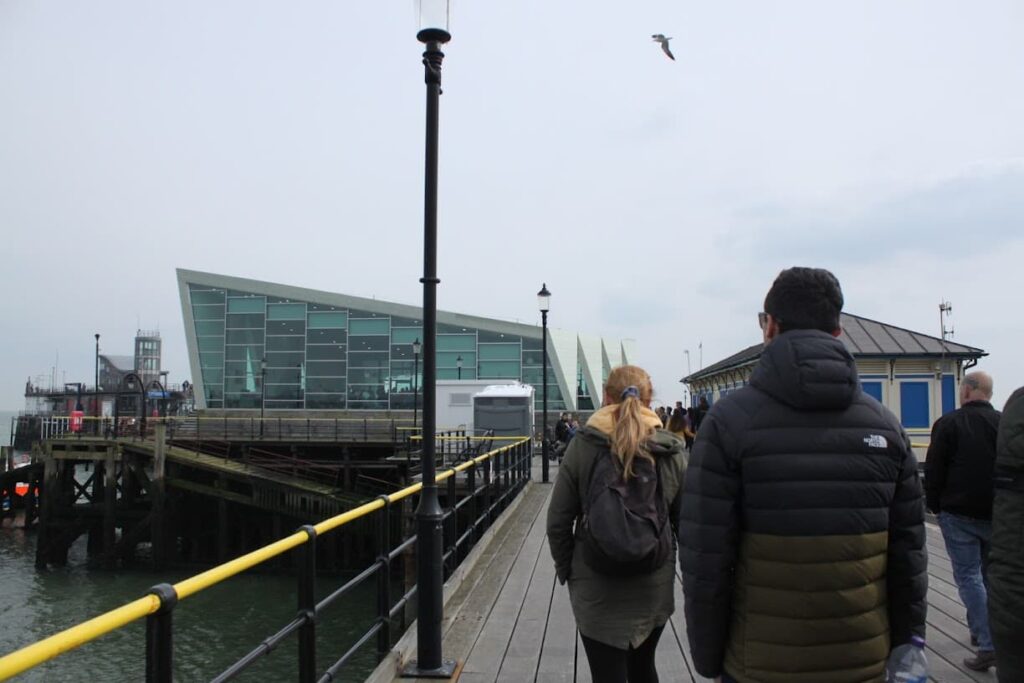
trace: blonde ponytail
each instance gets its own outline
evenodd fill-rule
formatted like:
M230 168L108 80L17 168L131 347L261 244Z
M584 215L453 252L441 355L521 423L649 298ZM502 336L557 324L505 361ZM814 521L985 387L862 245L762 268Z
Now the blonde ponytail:
M654 461L647 449L647 443L656 429L647 424L643 417L643 409L651 400L653 389L649 375L642 369L636 366L626 365L614 369L610 374L605 386L606 395L613 399L619 399L616 409L612 432L610 436L612 452L616 454L622 462L624 480L633 477L632 463L637 456Z

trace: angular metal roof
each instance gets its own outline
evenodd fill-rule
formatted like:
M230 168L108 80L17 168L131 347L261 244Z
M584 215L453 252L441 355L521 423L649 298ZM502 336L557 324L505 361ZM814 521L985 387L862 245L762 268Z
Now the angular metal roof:
M842 333L839 337L854 357L931 357L946 356L951 358L974 359L987 355L983 349L961 344L847 313L841 313L840 322ZM760 357L764 343L758 343L679 380L684 383L714 375L721 371L750 364Z

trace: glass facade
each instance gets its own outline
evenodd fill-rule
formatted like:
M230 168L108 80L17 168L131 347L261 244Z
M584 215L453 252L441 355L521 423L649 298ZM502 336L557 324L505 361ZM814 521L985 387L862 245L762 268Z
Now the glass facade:
M422 320L192 284L188 287L206 406L210 408L259 408L265 396L265 409L335 409L360 410L413 409L414 390L422 391L422 359L413 355L413 343L422 339ZM543 375L540 333L534 338L438 323L436 359L438 379L493 379L497 382L517 380L536 386L536 406L540 408ZM565 410L565 403L549 360L547 371L549 411Z

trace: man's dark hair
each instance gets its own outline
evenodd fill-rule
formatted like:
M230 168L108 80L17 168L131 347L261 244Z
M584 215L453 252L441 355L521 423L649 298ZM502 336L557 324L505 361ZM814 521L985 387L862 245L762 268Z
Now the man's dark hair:
M815 329L830 333L840 327L839 320L844 301L839 282L833 274L827 270L818 268L794 267L782 271L775 280L765 299L764 311L772 316L779 325L782 332L798 329Z

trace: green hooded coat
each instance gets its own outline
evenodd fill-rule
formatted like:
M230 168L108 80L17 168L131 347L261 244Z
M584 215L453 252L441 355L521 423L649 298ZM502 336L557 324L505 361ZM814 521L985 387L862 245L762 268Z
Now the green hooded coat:
M596 573L583 561L582 548L574 538L574 526L582 514L582 504L596 456L608 448L616 404L597 411L573 439L567 449L555 481L547 518L548 541L559 581L568 584L571 604L580 632L593 640L621 649L639 646L658 626L663 626L674 611L674 592L676 541L673 532L673 551L662 567L647 575L628 577L611 577ZM676 436L660 428L660 421L652 411L644 409L645 421L657 427L649 445L649 452L655 457L667 508L678 511L686 465L684 442ZM678 520L672 519L673 531Z

